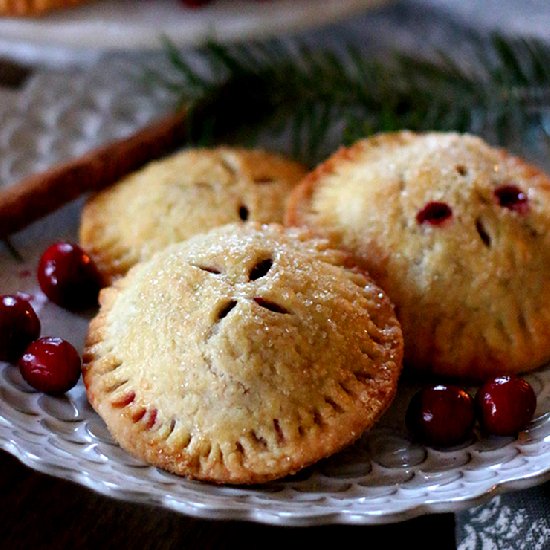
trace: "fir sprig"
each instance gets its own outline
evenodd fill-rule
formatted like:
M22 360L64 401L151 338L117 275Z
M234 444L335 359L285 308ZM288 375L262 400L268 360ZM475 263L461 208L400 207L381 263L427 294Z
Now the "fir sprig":
M273 41L243 45L222 45L211 42L198 52L200 72L194 66L193 62L166 40L165 49L174 73L162 83L174 92L190 111L189 140L194 143L207 144L234 139L242 143L256 143L261 135L284 136L284 142L292 145L291 153L305 162L315 163L341 143L348 143L372 133L403 129L472 132L483 135L496 144L507 145L534 125L540 126L550 104L550 46L534 40L511 40L495 34L489 42L480 40L472 44L472 54L467 65L440 52L427 59L395 53L389 61L374 60L352 46L335 51Z

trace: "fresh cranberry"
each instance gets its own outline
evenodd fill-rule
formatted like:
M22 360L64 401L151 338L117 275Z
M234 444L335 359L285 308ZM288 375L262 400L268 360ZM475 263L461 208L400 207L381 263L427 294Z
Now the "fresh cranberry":
M75 348L68 341L55 337L43 337L31 343L27 348L24 354L20 359L18 364L23 378L32 386L39 391L53 395L64 393L77 384L81 371L81 359Z
M481 427L486 433L503 436L514 436L528 425L533 417L536 407L536 396L532 387L526 380L516 376L499 376L485 382L477 391L475 399L476 410Z
M72 311L76 311L97 305L98 293L101 286L101 279L95 264L88 254L76 244L65 242L58 242L47 248L40 259L37 272L39 284L43 292L51 301L64 308Z
M183 4L188 7L199 7L207 4L211 2L213 0L180 0L182 4Z
M4 361L13 362L17 361L22 354L29 343L39 337L40 333L40 322L32 306L26 298L16 295L2 295L0 298L0 360Z
M416 215L416 221L420 224L440 225L450 218L452 215L452 211L449 205L444 202L436 201L431 201L424 206Z
M525 193L517 186L513 184L504 184L497 187L494 192L496 199L500 206L519 213L525 213L528 209L528 199Z
M473 400L467 392L458 387L451 385L437 385L424 388L417 392L410 401L406 414L406 423L409 430L424 443L439 447L453 446L463 442L471 435L475 420L474 405Z

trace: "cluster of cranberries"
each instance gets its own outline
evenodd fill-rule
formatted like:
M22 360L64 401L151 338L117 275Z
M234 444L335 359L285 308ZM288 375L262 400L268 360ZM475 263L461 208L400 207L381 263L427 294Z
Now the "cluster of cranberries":
M17 364L24 379L37 390L53 395L64 393L73 387L80 377L81 359L75 348L66 340L56 337L40 337L41 326L40 321L27 296L20 294L0 296L0 360ZM78 311L96 305L100 285L100 276L91 258L77 245L60 241L48 247L40 258L37 271L38 282L45 295L53 302L62 307L71 311Z
M480 386L473 398L466 390L454 385L437 385L424 388L417 392L410 401L406 415L406 423L410 432L423 442L431 446L442 447L453 446L465 442L472 434L477 419L484 434L502 436L514 436L526 427L532 419L536 408L536 396L532 387L525 379L512 375L501 375L488 380Z

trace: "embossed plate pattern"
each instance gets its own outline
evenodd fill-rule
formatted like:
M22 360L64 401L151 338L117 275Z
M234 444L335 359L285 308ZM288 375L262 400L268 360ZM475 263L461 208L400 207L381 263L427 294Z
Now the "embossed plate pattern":
M411 443L403 424L404 410L415 387L403 380L397 399L378 426L349 449L290 478L259 487L221 487L182 479L137 461L114 444L100 418L89 408L81 382L63 398L48 397L30 389L13 366L0 362L0 446L32 468L76 482L111 497L162 506L192 516L222 519L241 519L273 524L302 525L335 523L366 524L396 522L430 512L451 512L482 502L498 492L528 487L550 479L550 367L527 376L539 395L535 421L519 438L476 438L461 447L443 451ZM95 144L127 134L170 107L172 99L158 90L152 90L138 77L141 70L115 60L85 74L77 74L68 81L65 75L42 74L32 80L15 108L0 105L0 181L6 184L54 162L78 154ZM75 238L80 205L78 201L13 237L13 243L25 258L21 264L5 250L0 248L0 289L2 293L21 291L31 294L42 321L42 333L62 336L81 348L88 317L72 315L47 302L37 287L34 271L40 252L55 239Z

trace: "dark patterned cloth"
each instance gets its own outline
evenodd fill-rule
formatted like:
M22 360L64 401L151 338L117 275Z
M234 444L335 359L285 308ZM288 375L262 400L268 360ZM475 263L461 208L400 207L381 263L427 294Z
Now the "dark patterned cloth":
M550 482L547 483L530 489L502 494L495 497L488 503L456 514L456 533L458 550L550 550Z

